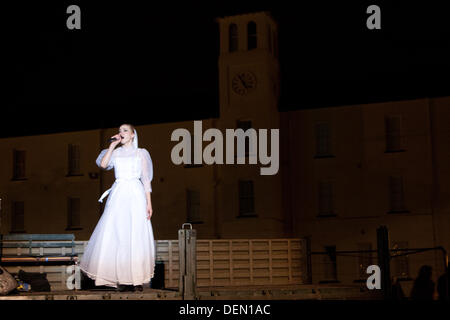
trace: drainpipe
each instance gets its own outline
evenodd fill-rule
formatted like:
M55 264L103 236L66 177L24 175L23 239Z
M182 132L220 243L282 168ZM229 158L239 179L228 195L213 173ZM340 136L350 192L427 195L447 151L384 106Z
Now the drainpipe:
M437 202L436 199L438 190L437 185L437 172L435 152L434 137L434 114L433 109L430 102L430 98L427 98L427 102L430 130L429 129L430 134L430 138L431 172L432 181L431 190L431 194L430 201L432 225L433 235L433 247L438 247L437 241L437 237L435 213L435 207ZM435 266L439 265L438 264L438 258L435 252Z

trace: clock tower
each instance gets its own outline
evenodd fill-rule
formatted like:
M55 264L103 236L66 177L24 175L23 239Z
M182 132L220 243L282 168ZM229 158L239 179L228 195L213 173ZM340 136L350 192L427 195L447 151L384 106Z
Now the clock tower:
M260 168L270 166L261 164L258 157L260 136L259 129L267 129L268 151L270 156L271 148L270 143L271 129L280 129L280 115L278 109L279 85L278 42L277 25L269 12L257 12L217 18L220 35L220 55L218 60L220 116L214 125L225 134L226 129L255 129L258 136L257 150L249 150L250 143L246 143L245 164L237 162L236 149L236 138L234 144L234 164L215 165L216 185L216 198L218 203L216 207L217 234L219 238L245 237L250 238L273 238L290 236L285 232L288 219L283 216L281 194L281 171L274 175L261 175ZM257 155L258 164L249 164L249 154Z
M241 118L254 117L258 114L262 115L257 124L262 128L269 128L273 124L275 129L279 127L278 116L279 78L278 47L278 36L276 23L268 12L252 13L218 18L220 34L219 79L220 107L220 119L227 117L229 121Z

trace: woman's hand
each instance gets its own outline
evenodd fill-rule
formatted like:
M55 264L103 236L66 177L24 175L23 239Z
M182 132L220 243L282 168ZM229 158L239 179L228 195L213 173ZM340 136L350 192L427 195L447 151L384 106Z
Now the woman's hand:
M112 141L110 145L110 148L114 148L121 142L121 138L120 134L117 134L111 137L112 138L116 138L116 140Z
M147 218L149 221L152 216L153 210L152 211L152 207L153 206L149 205L147 207Z

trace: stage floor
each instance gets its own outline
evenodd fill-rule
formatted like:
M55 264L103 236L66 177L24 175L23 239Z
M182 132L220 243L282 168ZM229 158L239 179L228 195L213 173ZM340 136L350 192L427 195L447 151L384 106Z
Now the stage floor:
M0 300L182 300L177 291L171 290L167 290L144 288L143 292L119 292L114 289L108 290L66 290L46 292L22 292L15 294L11 294L4 296L0 296Z
M257 286L235 287L201 287L197 289L197 300L375 300L382 299L381 292L377 290L370 291L359 286L327 285L294 285L292 286ZM154 289L146 287L142 292L118 292L114 290L72 290L45 292L22 292L5 296L0 296L0 300L183 300L183 297L174 289L169 290L165 289Z

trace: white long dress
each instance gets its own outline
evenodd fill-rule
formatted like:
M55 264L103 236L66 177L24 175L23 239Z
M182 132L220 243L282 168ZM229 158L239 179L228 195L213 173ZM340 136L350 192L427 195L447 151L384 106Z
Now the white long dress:
M133 146L127 147L122 146L113 151L107 170L114 168L116 180L111 189L104 193L99 201L109 194L104 211L90 238L80 262L80 269L95 281L96 286L109 286L117 288L118 284L131 285L142 285L149 282L154 275L156 253L152 225L147 216L147 203L145 191L151 192L151 181L153 177L153 165L150 155L146 149ZM96 161L97 165L100 166L101 161L107 150L101 152Z

